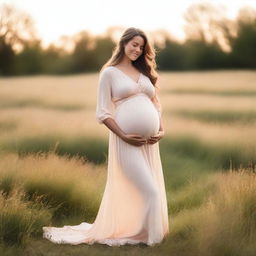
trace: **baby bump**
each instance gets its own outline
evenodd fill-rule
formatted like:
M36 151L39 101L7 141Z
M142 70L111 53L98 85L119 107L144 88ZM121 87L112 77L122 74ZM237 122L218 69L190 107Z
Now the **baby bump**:
M151 100L146 96L140 95L127 99L123 99L125 100L117 107L115 116L115 120L118 125L125 133L134 134L138 134L146 138L156 134L159 131L160 123L159 115Z

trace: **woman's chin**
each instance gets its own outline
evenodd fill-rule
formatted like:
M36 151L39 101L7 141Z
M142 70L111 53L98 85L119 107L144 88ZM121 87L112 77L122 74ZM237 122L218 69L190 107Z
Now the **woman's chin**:
M138 55L136 58L136 56L132 56L129 58L133 61L137 60L138 59Z

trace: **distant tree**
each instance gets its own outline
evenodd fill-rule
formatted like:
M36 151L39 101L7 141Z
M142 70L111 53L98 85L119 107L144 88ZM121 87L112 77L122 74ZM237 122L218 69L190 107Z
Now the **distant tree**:
M94 57L96 60L95 67L98 69L110 58L115 45L111 37L107 36L98 36L94 38L95 42L94 53Z
M26 42L32 40L36 39L35 31L32 19L29 15L17 9L11 5L7 4L0 5L0 75L10 75L15 73L15 67L16 69L15 60L15 53L22 50Z
M186 23L184 27L185 32L188 39L193 40L198 40L207 43L213 42L214 41L219 42L221 34L218 28L216 25L219 21L223 20L225 16L224 9L219 6L214 5L207 3L202 3L198 4L192 4L187 10L184 15Z
M202 3L200 4L194 4L189 7L184 15L186 21L185 30L187 40L184 46L184 50L186 53L186 67L194 69L207 69L222 68L227 65L227 53L230 49L229 41L225 39L225 34L223 31L222 22L225 18L225 13L221 6L217 6L207 3ZM229 28L227 32L230 32Z
M231 59L234 65L240 68L256 68L256 10L251 8L242 8L239 13L238 17L236 21L237 33L237 37L232 38L231 45L232 48Z
M75 35L73 39L74 39L74 42L75 46L73 51L71 55L72 63L71 68L72 66L72 72L84 72L93 70L93 67L95 67L95 57L93 53L94 43L93 37L86 31L81 31L81 32Z
M167 37L166 39L165 37L164 47L162 46L161 48L156 45L156 49L160 52L157 55L156 60L157 58L158 68L161 70L181 70L186 69L186 61L185 63L186 57L187 59L186 53L184 50L184 46L180 43L169 37Z
M45 54L41 47L41 41L37 40L30 40L32 41L28 41L24 42L22 51L16 55L15 68L16 66L16 74L34 74L41 73L44 71L43 62L43 58Z

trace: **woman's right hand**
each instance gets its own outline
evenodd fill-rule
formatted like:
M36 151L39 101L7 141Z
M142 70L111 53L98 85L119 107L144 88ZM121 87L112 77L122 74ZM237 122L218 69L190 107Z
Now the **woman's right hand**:
M135 146L141 146L147 143L147 140L143 137L137 134L124 134L122 137L123 140L128 143Z
M142 146L142 145L147 143L146 139L143 137L137 134L127 134L123 131L121 129L117 124L113 118L107 118L103 120L103 123L113 132L123 140L128 143L135 146Z

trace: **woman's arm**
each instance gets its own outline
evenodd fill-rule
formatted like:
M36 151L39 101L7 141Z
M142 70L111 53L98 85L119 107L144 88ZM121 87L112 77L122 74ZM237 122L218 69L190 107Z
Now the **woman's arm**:
M128 143L135 146L140 146L146 143L147 143L146 139L139 135L133 134L127 134L122 131L113 118L107 118L103 120L103 123L113 132L123 140Z
M103 123L114 133L118 136L123 139L125 137L125 133L120 128L117 124L113 118L107 118L103 120Z
M136 134L125 134L120 128L115 121L114 118L113 112L114 108L112 100L111 81L111 74L107 71L109 70L103 70L100 74L98 85L97 94L96 118L100 124L104 124L113 132L123 140L130 144L137 146L140 146L146 143L146 139Z

